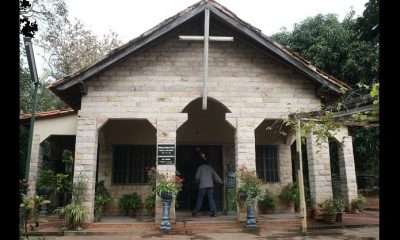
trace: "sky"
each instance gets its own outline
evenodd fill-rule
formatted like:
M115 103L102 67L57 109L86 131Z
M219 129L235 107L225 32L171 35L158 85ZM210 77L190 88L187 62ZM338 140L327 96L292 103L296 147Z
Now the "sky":
M121 40L125 43L131 40L170 17L190 6L198 2L200 0L65 0L69 13L69 19L79 19L94 33L100 36L109 33L109 30L116 32ZM269 36L280 31L282 27L286 27L289 31L293 30L294 24L300 22L306 18L321 14L333 13L338 15L340 22L352 8L355 10L356 16L361 16L367 0L218 0L216 1L236 14L240 18L246 22L259 29L265 34ZM38 66L38 74L41 75L42 69ZM37 58L37 64L41 65L42 61Z

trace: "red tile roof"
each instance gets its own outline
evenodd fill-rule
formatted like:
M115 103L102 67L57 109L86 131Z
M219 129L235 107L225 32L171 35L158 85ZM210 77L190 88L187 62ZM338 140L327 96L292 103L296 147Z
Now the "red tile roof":
M43 112L36 112L35 117L36 119L45 118L56 117L60 116L65 115L76 113L76 111L70 108L66 109L56 110L52 110ZM21 114L20 116L20 120L25 120L30 119L32 114L31 113L27 113L25 114Z

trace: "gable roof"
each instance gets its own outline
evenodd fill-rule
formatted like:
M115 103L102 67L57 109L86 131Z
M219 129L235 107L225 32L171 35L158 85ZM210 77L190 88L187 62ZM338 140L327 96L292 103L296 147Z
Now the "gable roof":
M239 18L232 12L223 6L212 0L202 0L173 16L165 20L156 26L142 34L138 37L115 49L92 64L82 69L60 79L52 83L47 87L71 107L76 110L80 108L80 99L86 92L86 88L84 81L105 70L117 62L132 54L161 40L179 28L181 28L190 21L201 16L205 9L209 9L211 17L218 22L228 28L236 32L240 38L244 39L275 59L284 63L290 66L312 80L320 84L323 90L330 90L338 94L342 93L340 88L351 89L349 85L318 69L308 61L286 47L281 45L265 35L258 29L245 22Z

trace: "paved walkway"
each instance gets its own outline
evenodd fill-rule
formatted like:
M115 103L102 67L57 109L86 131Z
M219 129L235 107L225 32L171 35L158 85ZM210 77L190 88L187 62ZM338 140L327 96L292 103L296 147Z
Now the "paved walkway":
M181 240L185 239L196 240L233 240L237 239L244 240L260 239L275 240L285 239L290 240L350 240L354 239L365 240L372 240L379 239L379 227L363 227L361 228L331 229L311 230L304 236L298 232L276 231L269 231L265 229L260 229L246 232L230 233L213 233L209 232L190 234L175 234L155 233L133 234L129 235L85 236L46 236L45 240L141 240L145 239L164 240L168 239ZM39 240L37 237L30 237L31 240Z

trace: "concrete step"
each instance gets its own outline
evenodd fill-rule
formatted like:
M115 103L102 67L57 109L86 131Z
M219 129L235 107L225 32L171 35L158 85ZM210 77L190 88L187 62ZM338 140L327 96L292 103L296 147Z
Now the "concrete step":
M183 234L207 232L235 232L250 231L245 228L245 222L233 220L220 220L216 218L205 217L201 216L184 220L180 220L172 224L172 230L168 231L171 233L178 233ZM160 233L159 227L160 225L153 222L146 223L133 223L129 224L119 223L93 223L85 224L83 230L79 231L65 231L64 235L101 235L118 234L141 233L147 233L151 232L156 233ZM300 226L300 219L260 219L257 223L257 228L261 228L275 230L281 229L292 230L298 230Z

